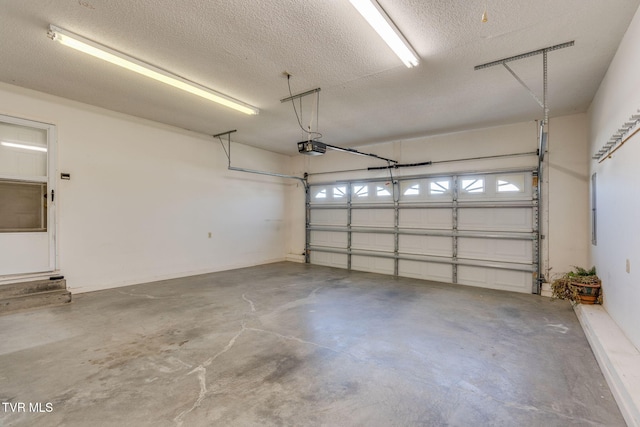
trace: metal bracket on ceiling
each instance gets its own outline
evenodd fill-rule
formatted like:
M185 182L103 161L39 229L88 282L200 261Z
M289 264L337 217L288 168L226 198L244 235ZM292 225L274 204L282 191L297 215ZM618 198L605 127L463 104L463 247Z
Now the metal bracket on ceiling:
M228 167L231 167L231 148L230 150L231 144L230 146L231 141L230 136L231 138L231 134L237 132L237 130L232 130L224 132L213 135L213 138L218 138L225 153L228 159ZM221 137L223 136L227 136L228 150L225 148L224 143Z
M524 82L506 63L501 64L506 68L513 77L525 88L536 101L540 106L541 108L545 108L544 104L530 88Z
M321 88L316 88L299 94L293 95L289 97L281 99L280 102L283 103L294 100L295 99L301 98L305 96L313 94L321 91Z
M300 177L292 175L283 174L271 172L262 171L231 166L231 134L237 132L237 130L232 130L224 132L213 135L213 138L218 138L226 155L228 159L228 170L270 176L290 179L294 179L301 182L306 190L308 187L308 185L306 177ZM222 139L223 136L227 136L227 141L228 147L226 148Z
M473 70L478 70L498 65L503 65L510 73L532 96L543 109L544 114L543 127L548 123L548 116L549 112L547 102L547 56L548 52L564 48L573 46L575 42L573 41L568 42L536 50L517 55L483 64L475 66ZM538 55L543 54L543 97L542 102L534 93L517 75L506 63L509 62L527 58Z

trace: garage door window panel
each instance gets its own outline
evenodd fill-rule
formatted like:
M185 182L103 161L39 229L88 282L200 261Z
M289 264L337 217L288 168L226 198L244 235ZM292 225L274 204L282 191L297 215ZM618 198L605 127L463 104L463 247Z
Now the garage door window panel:
M351 183L351 189L352 195L351 202L355 204L380 203L393 203L393 185L389 182L382 182L360 183Z
M513 174L509 175L502 175L497 177L496 182L496 191L499 193L524 193L525 182L525 178L523 174Z
M460 190L462 194L483 194L485 191L485 183L484 178L480 177L476 178L465 178L461 179L460 183Z
M451 201L453 196L452 187L452 179L448 177L441 177L439 178L432 178L426 179L401 181L400 185L401 193L400 201L405 203L418 202L438 202Z

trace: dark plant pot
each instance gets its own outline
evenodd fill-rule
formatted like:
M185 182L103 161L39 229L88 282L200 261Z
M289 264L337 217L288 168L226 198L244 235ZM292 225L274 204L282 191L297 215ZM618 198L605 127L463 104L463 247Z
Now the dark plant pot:
M593 283L588 283L588 284L571 281L567 284L576 297L576 302L583 304L595 304L598 298L601 286L601 282Z

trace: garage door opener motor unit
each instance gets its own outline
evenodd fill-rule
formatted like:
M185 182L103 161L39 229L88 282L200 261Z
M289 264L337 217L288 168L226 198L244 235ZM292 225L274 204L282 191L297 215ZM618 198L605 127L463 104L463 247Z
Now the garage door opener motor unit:
M297 143L299 153L309 155L321 155L326 153L327 146L323 142L312 140L307 141L302 141Z

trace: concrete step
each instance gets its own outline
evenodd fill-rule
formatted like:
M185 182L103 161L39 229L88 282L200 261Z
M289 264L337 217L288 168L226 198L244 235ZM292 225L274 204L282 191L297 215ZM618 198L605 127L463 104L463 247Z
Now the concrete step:
M30 293L8 297L0 299L0 314L3 314L20 310L39 307L58 305L70 302L72 297L70 292L65 289L56 289L54 290L42 291L34 293Z
M0 300L11 297L55 290L66 289L66 280L64 279L51 280L47 279L32 281L12 283L0 286Z

